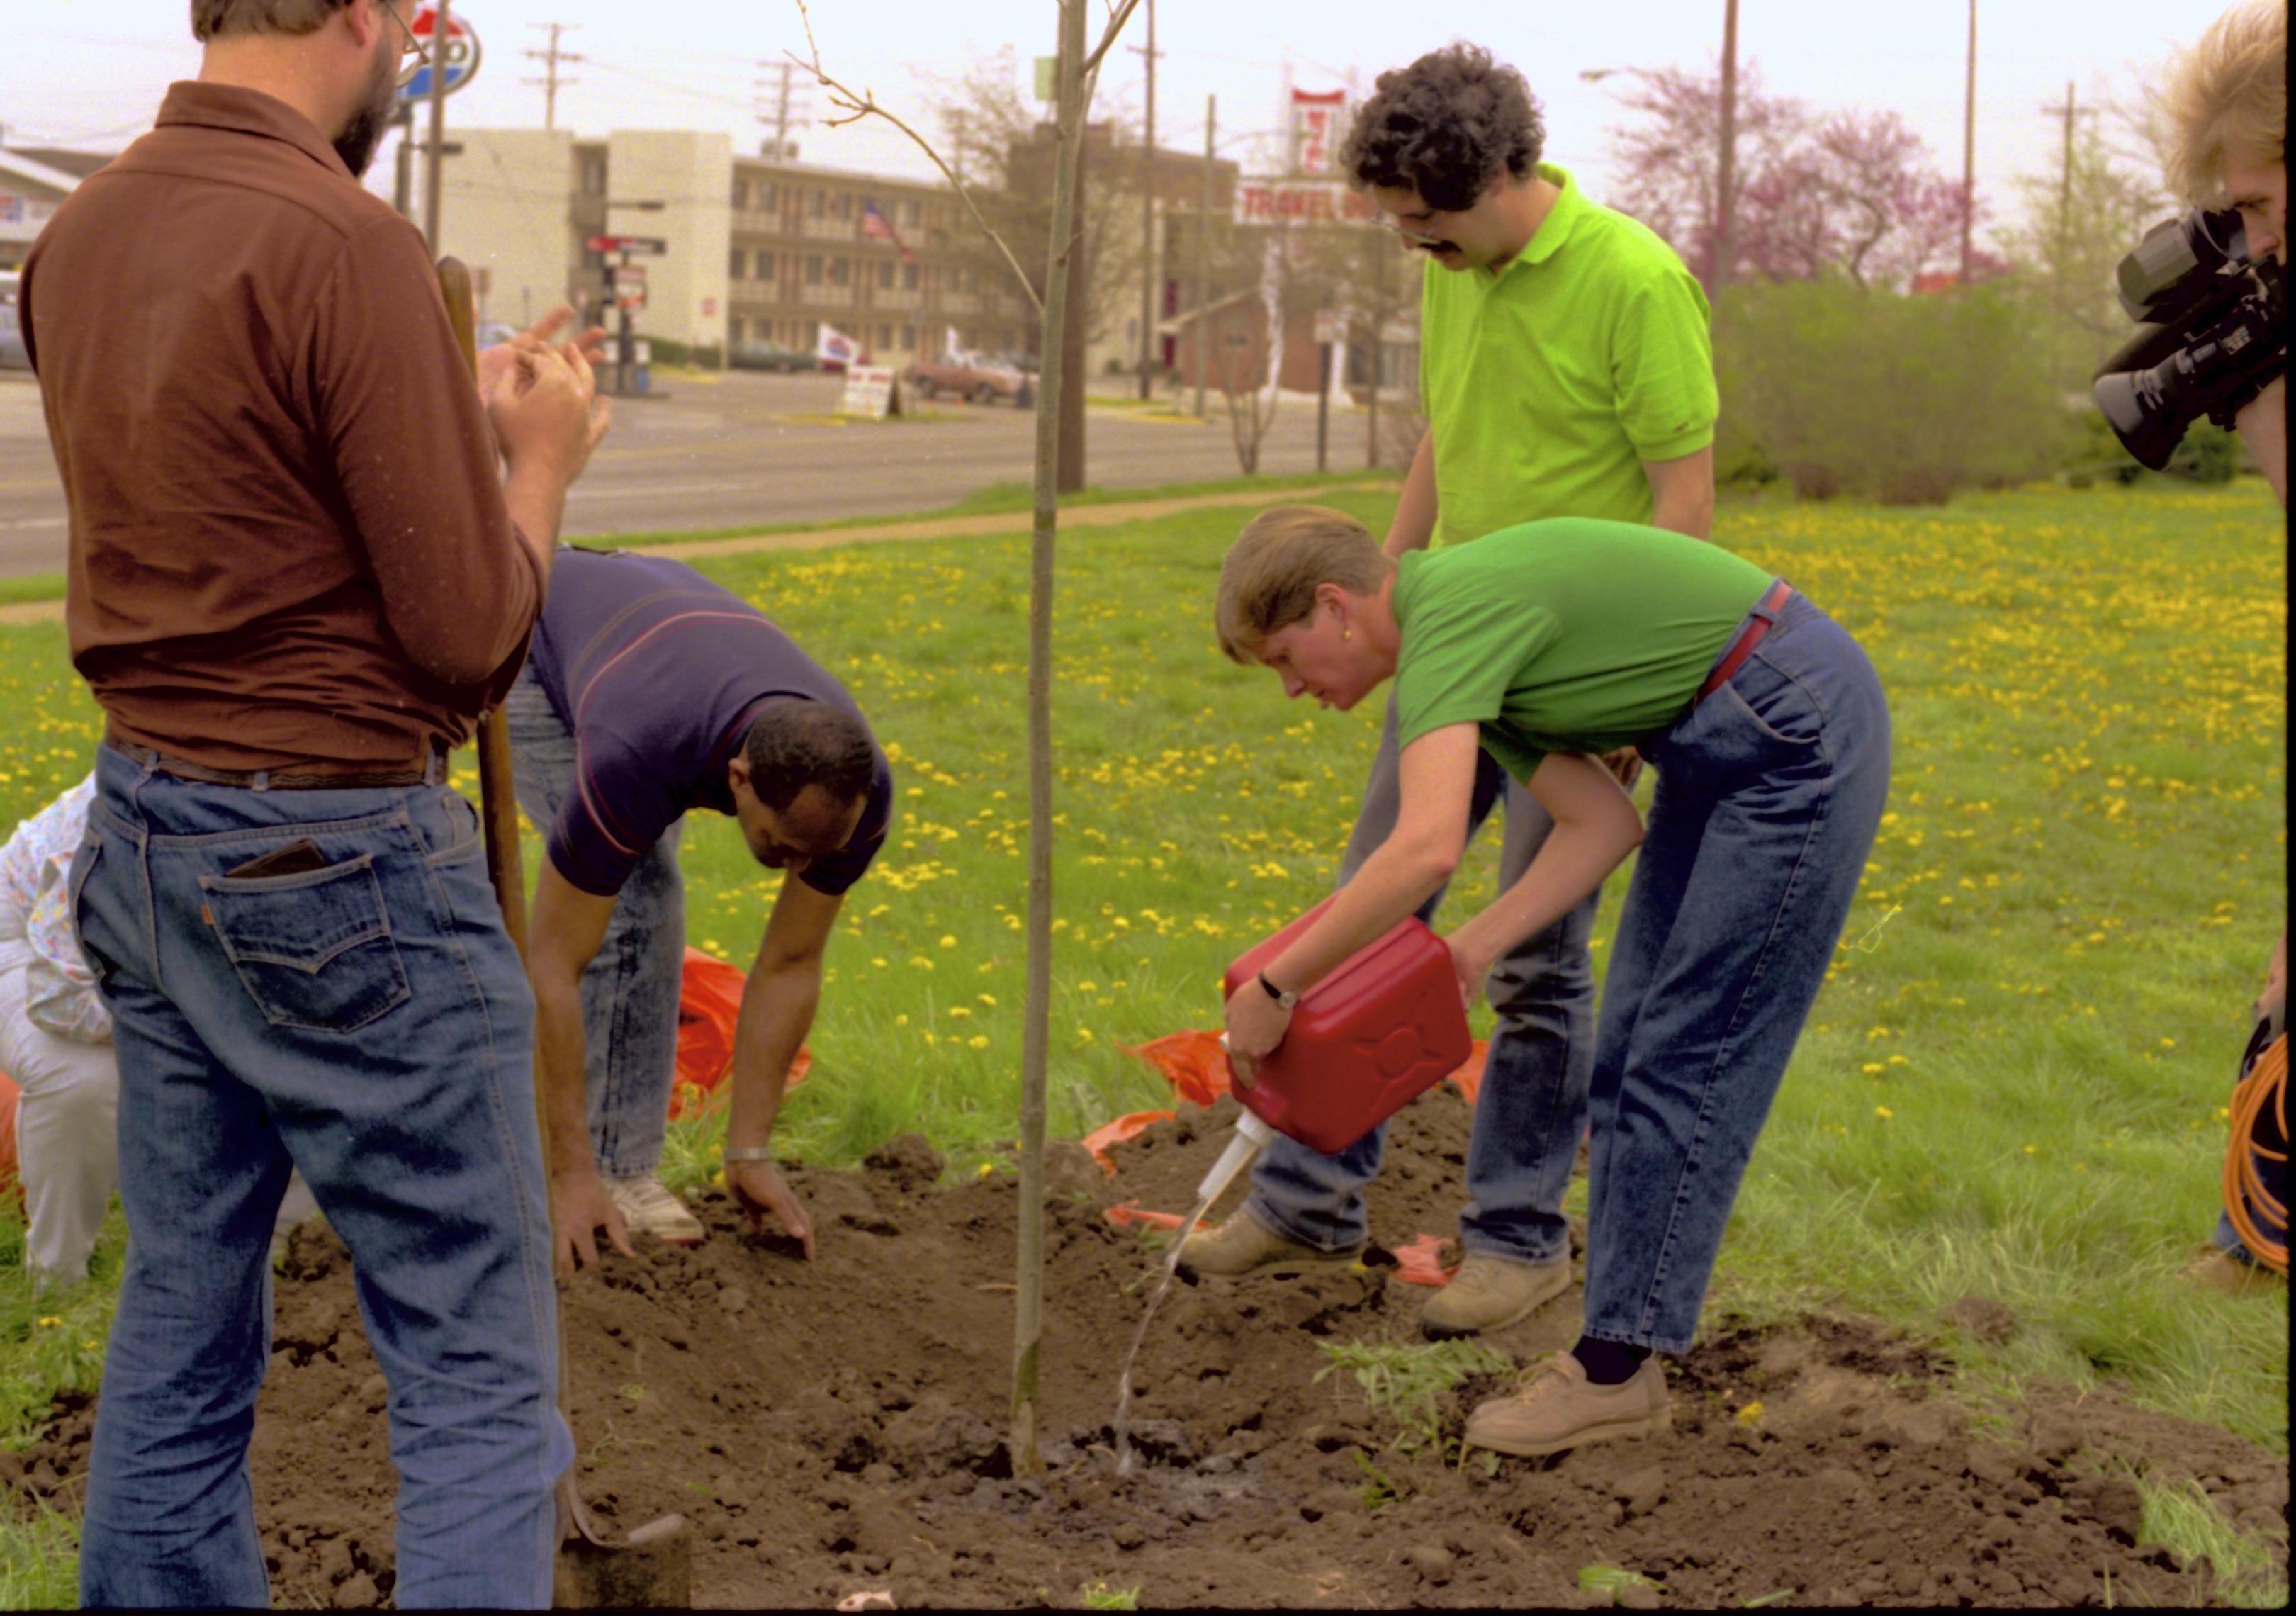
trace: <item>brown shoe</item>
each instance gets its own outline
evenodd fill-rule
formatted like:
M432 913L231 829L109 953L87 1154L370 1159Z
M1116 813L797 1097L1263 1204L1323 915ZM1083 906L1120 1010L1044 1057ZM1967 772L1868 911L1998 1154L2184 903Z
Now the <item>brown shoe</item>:
M1352 1262L1361 1257L1361 1245L1328 1252L1292 1241L1267 1226L1246 1210L1240 1210L1217 1226L1192 1234L1181 1247L1178 1262L1180 1271L1190 1277L1238 1278L1246 1276L1290 1275Z
M1573 1354L1563 1350L1542 1362L1523 1390L1481 1404L1472 1412L1464 1432L1464 1444L1521 1456L1542 1456L1596 1441L1652 1436L1670 1430L1670 1408L1663 1374L1657 1356L1646 1358L1630 1379L1617 1386L1595 1386L1587 1381L1584 1368Z
M1425 1336L1437 1341L1469 1336L1513 1325L1567 1289L1570 1275L1568 1257L1548 1263L1533 1264L1470 1251L1448 1284L1437 1291L1422 1309L1419 1326Z
M2196 1249L2180 1273L2190 1283L2230 1294L2243 1294L2277 1284L2285 1286L2285 1276L2259 1264L2243 1260L2208 1242Z

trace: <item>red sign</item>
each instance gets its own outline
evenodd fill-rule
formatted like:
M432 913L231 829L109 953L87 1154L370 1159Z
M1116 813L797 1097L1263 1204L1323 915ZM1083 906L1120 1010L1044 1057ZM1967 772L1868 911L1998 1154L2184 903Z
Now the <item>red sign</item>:
M1346 94L1343 90L1320 93L1294 90L1292 98L1293 169L1301 174L1328 173L1332 165Z

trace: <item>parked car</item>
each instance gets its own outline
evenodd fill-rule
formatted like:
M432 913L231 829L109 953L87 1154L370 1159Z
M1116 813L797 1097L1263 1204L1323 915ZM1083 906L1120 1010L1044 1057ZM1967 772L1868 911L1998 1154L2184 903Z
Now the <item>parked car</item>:
M784 373L810 372L821 367L815 353L783 348L768 342L746 341L732 345L728 351L728 362L733 367Z
M929 402L943 393L986 405L1009 398L1017 407L1033 407L1036 390L1029 374L1016 366L981 361L961 364L942 360L919 360L906 367L900 379L905 390L921 401Z
M14 272L0 273L0 368L29 369L29 358L20 331L17 301L18 275Z

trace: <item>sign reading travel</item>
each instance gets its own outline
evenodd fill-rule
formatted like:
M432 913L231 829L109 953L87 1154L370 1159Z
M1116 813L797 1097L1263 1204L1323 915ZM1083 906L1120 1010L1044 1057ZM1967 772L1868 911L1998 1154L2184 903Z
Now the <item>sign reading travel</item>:
M426 1L407 25L416 39L422 43L431 58L398 94L401 102L420 103L430 96L433 63L443 58L445 68L444 89L450 94L467 85L475 75L480 61L480 43L474 29L456 5L450 12L447 38L442 51L435 45L432 37L438 23L436 5Z
M1240 225L1367 223L1375 221L1379 211L1372 199L1337 180L1242 180L1235 188L1234 220Z

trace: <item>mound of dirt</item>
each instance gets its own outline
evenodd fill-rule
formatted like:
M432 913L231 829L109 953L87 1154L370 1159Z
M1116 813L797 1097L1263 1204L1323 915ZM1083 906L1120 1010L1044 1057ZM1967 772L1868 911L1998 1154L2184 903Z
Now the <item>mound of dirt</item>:
M934 1188L938 1160L920 1140L894 1141L856 1172L791 1171L817 1226L820 1259L807 1265L784 1239L758 1239L720 1194L698 1203L710 1236L696 1250L655 1247L581 1276L564 1291L579 1484L596 1512L624 1529L674 1510L692 1522L698 1604L824 1606L863 1589L888 1589L899 1605L1076 1604L1086 1586L1138 1587L1143 1605L1514 1606L1611 1604L1578 1587L1580 1568L1601 1564L1640 1573L1620 1602L1716 1606L1784 1593L1775 1604L2029 1605L2207 1603L2211 1572L2138 1541L2136 1489L2095 1460L2108 1448L2200 1479L2232 1519L2285 1537L2286 1465L2220 1431L2126 1408L2108 1397L2037 1400L2005 1441L1975 1431L1939 1385L1949 1364L1871 1325L1830 1317L1772 1333L1720 1328L1672 1368L1671 1434L1531 1462L1395 1451L1398 1429L1322 1350L1326 1342L1413 1339L1423 1289L1397 1282L1380 1262L1300 1279L1179 1287L1150 1335L1136 1379L1134 1474L1116 1476L1110 1448L1118 1358L1146 1300L1164 1238L1111 1224L1110 1205L1184 1211L1234 1116L1230 1101L1183 1112L1117 1149L1115 1178L1075 1148L1055 1153L1049 1202L1042 1420L1047 1474L1017 1480L1004 1443L1013 1347L1011 1263L1017 1194L1004 1174ZM279 1603L357 1607L389 1597L392 1496L381 1378L361 1333L345 1251L328 1232L299 1233L277 1292L275 1348L251 1454L260 1530ZM1439 1087L1399 1117L1370 1204L1374 1242L1388 1248L1453 1228L1468 1132L1468 1107ZM89 1410L73 1406L10 1481L37 1494L76 1488ZM1522 1361L1576 1336L1577 1289L1494 1342ZM1441 1440L1453 1443L1490 1378L1461 1386L1441 1407Z

